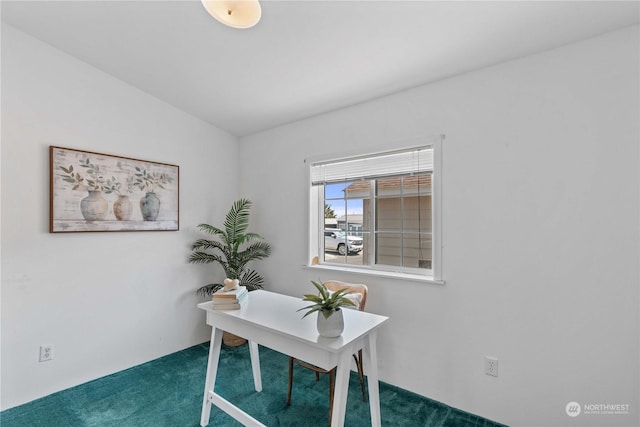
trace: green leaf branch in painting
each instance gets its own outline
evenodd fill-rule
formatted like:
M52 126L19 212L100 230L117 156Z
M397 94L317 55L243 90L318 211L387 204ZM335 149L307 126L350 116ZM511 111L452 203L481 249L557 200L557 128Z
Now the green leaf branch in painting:
M91 163L88 156L79 166L86 169L87 176L85 177L88 187L94 190L101 191L106 181L103 176L99 165Z
M108 194L114 193L123 196L134 193L137 185L135 177L127 171L128 165L118 161L117 164L117 171L115 171L115 175L112 175L110 179L108 179L104 187L104 192ZM124 180L122 180L121 176L125 176Z
M62 177L63 181L67 183L72 184L72 190L76 190L80 188L80 186L84 186L84 178L78 173L74 173L73 165L71 165L67 168L60 166L60 169L65 173L58 175Z
M84 177L83 175L73 169L73 164L66 168L60 165L60 169L65 173L59 175L62 177L63 181L73 185L71 189L76 190L81 189L89 191L102 191L106 183L99 165L91 163L90 158L88 157L83 160L81 160L79 166L86 169Z
M134 184L142 191L153 192L158 188L165 189L164 185L166 185L173 182L173 178L166 173L162 172L152 171L150 172L148 169L135 166L135 180Z
M115 193L122 196L133 193L135 189L135 181L133 176L129 176L125 178L124 185L119 179L114 176L112 176L106 183L103 188L105 193L108 194Z

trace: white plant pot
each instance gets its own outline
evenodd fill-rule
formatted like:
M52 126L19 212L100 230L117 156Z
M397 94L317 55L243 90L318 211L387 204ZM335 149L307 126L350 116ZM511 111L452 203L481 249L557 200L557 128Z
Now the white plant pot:
M344 329L344 322L342 310L339 310L330 315L327 319L319 310L317 318L317 329L319 334L324 337L332 338L337 337L341 335Z

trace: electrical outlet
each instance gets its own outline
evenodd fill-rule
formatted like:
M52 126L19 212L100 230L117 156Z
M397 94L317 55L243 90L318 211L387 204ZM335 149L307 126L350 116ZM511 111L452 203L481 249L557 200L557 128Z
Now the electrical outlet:
M485 359L485 374L496 377L498 377L498 359L494 357L486 356Z
M53 359L53 345L41 345L40 348L40 354L39 361L41 362L48 361Z

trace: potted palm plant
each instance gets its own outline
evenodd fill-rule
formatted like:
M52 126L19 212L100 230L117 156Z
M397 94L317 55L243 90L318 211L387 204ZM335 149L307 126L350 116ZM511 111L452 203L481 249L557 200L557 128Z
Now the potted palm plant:
M355 307L355 303L344 295L350 292L347 288L332 292L327 289L322 282L310 281L318 291L318 294L305 294L303 300L314 303L297 311L308 310L303 318L315 312L318 312L317 321L317 325L318 333L322 336L332 338L341 335L344 329L344 321L341 307Z
M207 224L201 224L197 227L202 231L214 237L214 239L198 239L191 246L192 252L188 262L199 264L218 263L223 269L227 279L237 279L240 286L244 286L250 291L264 288L264 280L258 273L247 267L249 262L266 258L271 254L271 246L257 233L247 232L251 203L248 199L241 199L234 202L225 219L224 228L220 228ZM225 285L221 283L213 283L202 286L196 291L200 294L210 296ZM228 345L242 345L246 340L229 333L225 332L222 340Z
M211 240L202 238L195 241L192 245L192 253L189 259L189 263L217 263L222 267L228 279L239 279L239 286L246 286L249 291L263 288L264 280L258 273L247 267L249 262L266 258L271 254L271 246L257 233L247 232L249 221L251 202L245 198L235 201L226 216L223 229L207 224L199 224L198 229L216 238ZM198 293L209 296L224 286L222 282L209 284L199 288Z

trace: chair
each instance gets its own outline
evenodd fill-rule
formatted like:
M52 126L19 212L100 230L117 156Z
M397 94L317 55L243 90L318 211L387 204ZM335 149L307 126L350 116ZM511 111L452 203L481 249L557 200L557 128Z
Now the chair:
M300 366L314 371L316 376L316 381L319 381L320 374L329 374L329 425L331 425L331 419L333 404L335 381L336 367L326 370L290 356L289 361L288 389L286 405L290 406L293 383L293 370L294 362ZM350 290L348 296L357 306L352 308L364 311L367 298L368 290L367 286L363 284L353 284L333 280L322 282L327 289L334 292L346 288ZM353 357L355 361L363 395L363 401L367 401L362 361L362 348Z

